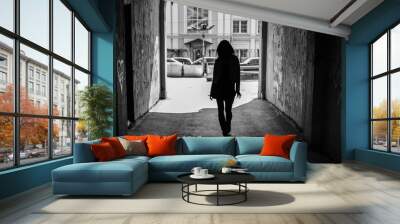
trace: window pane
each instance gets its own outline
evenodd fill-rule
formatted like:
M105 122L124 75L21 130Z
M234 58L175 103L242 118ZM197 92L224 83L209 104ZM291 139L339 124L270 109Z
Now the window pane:
M400 76L400 72L396 73L391 75L391 116L394 117L400 118Z
M82 142L84 142L88 140L88 131L86 123L84 120L79 120L75 122L75 143Z
M72 12L59 0L53 0L53 18L54 16L53 23L53 51L58 54L70 60L71 60L71 51L72 45L71 41L72 35L72 23L71 25Z
M373 121L372 124L372 133L373 149L384 151L387 151L387 121Z
M238 33L239 31L239 21L233 21L233 33Z
M247 33L247 21L242 21L241 24L241 33Z
M391 30L391 69L394 69L400 67L400 24Z
M400 153L400 120L395 120L391 121L391 151L396 153Z
M86 69L89 69L89 51L88 53L89 47L89 33L86 29L76 17L75 19L75 63Z
M194 7L187 7L187 19L197 19L197 17L196 8Z
M72 153L72 121L70 120L53 120L53 132L52 136L53 140L53 157L59 157L69 155L73 154Z
M48 119L40 118L21 117L20 120L20 163L25 164L37 162L43 160L49 159L48 146Z
M10 116L0 116L0 166L0 170L3 169L7 168L12 167L14 163L13 146L13 118Z
M372 65L373 71L373 75L377 75L387 71L387 34L385 34L375 42L372 46L373 50Z
M28 0L20 0L20 31L22 36L42 46L43 47L48 48L49 42L49 0L34 0L36 1Z
M53 115L65 117L72 117L72 83L71 66L65 64L59 61L54 59L53 62L53 92L52 90L53 98Z
M0 35L0 112L13 112L14 102L14 93L13 60L13 40L2 35Z
M80 71L81 70L75 69L75 117L79 117L81 113L80 102L80 95L83 90L89 85L89 75Z
M385 76L380 78L372 80L373 87L372 85L373 98L372 101L373 109L373 113L372 118L387 118L387 77Z
M0 3L0 26L9 30L12 31L14 30L13 25L14 27L13 19L14 15L14 11L13 0L1 0Z
M49 96L48 91L48 63L49 59L48 56L37 51L22 44L21 43L20 64L20 80L21 84L20 91L20 107L21 113L30 114L34 114L47 115L48 113Z

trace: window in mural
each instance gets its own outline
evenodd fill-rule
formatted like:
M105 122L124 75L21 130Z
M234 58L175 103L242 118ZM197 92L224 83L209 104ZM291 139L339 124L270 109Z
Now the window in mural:
M196 28L197 29L201 28L201 26L208 26L208 22L209 12L207 9L205 9L194 7L187 7L187 31L190 32L197 32Z

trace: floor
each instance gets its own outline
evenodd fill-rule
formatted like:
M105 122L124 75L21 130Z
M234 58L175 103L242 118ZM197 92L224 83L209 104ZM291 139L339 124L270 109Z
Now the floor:
M10 223L49 224L80 223L87 224L91 223L124 224L134 223L147 224L177 224L181 223L202 224L218 224L227 223L231 224L288 223L303 223L307 224L320 223L338 223L342 224L351 223L370 224L368 223L391 224L400 223L400 174L386 171L357 163L347 163L343 164L310 164L308 182L315 183L322 186L347 201L363 201L367 206L362 209L361 213L351 214L232 214L110 214L39 214L34 212L38 207L53 199L49 185L45 186L4 201L0 202L0 223Z
M154 134L167 135L176 133L180 136L221 136L222 134L218 120L216 100L211 101L208 96L210 89L211 83L202 78L167 78L167 91L168 99L159 101L129 132L131 134ZM298 130L292 122L270 103L266 101L257 99L258 84L257 80L241 81L241 88L242 98L234 100L233 111L232 130L231 134L235 136L262 136L266 133L284 134L293 133L298 134Z
M203 109L212 108L218 108L215 100L211 101L209 97L211 86L211 82L206 80L205 78L174 78L166 77L166 86L167 98L158 102L151 110L150 112L165 113L193 113L198 112ZM237 107L247 103L258 97L258 80L241 80L241 91L242 97L235 99L233 107Z

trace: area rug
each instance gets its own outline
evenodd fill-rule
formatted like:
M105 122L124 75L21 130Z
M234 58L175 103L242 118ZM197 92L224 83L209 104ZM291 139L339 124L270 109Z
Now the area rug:
M248 184L249 189L247 201L237 205L217 206L209 206L190 204L182 200L181 195L181 185L176 183L151 183L146 185L132 197L74 197L68 196L56 197L54 201L48 203L35 212L38 213L67 214L96 214L100 213L104 214L147 213L361 213L358 206L345 201L333 193L318 185L314 184L267 184L263 183L257 184ZM190 199L195 202L211 204L215 203L215 196L202 197L192 196ZM240 199L233 197L223 197L222 202L227 203ZM197 190L208 190L216 187L207 185L208 186L201 185ZM226 189L234 188L233 186L224 188Z

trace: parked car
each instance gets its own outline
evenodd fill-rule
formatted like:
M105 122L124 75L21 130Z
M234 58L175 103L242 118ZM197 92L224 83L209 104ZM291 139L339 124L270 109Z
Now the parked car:
M22 150L24 151L20 151L19 157L21 158L19 159L24 159L31 158L32 156L32 154L30 150ZM12 161L14 159L14 155L15 154L11 153L6 157L8 157L8 161Z
M189 58L177 57L175 58L168 58L167 61L167 76L170 77L203 77L203 69L201 63L200 65L196 64L193 64Z
M171 58L167 58L167 76L170 77L182 77L183 75L183 64L175 59Z
M249 57L251 58L247 58L244 62L240 64L240 70L243 71L259 71L259 65L260 65L259 61L259 57Z
M207 82L212 80L214 64L215 64L216 57L204 57L205 61L205 63L203 67L203 74L205 74ZM203 63L203 58L200 58L193 62L193 64L202 65Z
M185 65L191 65L193 63L191 59L190 58L182 57L175 57L172 59L174 59L179 62Z

